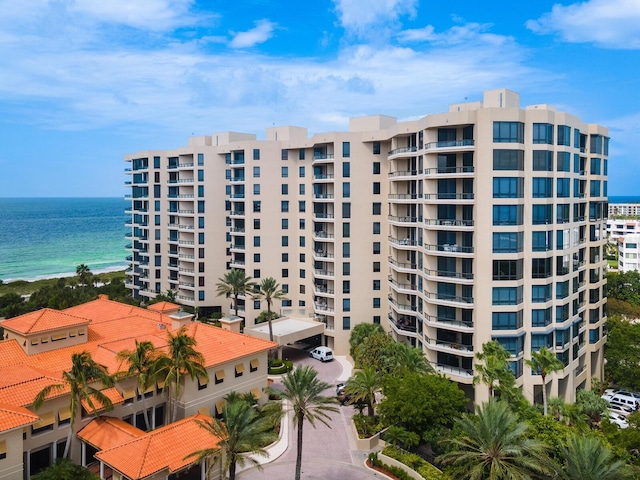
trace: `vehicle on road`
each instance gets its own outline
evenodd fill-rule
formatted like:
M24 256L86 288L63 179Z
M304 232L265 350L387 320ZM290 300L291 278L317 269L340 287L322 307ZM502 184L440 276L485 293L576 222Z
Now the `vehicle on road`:
M321 346L315 348L310 352L310 356L320 361L325 362L332 361L334 358L332 349L328 347Z
M338 383L336 387L336 396L341 405L344 406L349 404L351 400L351 395L345 393L345 388L346 384L344 383Z
M629 425L627 419L624 415L614 412L610 411L608 415L610 422L615 424L620 428L627 428Z

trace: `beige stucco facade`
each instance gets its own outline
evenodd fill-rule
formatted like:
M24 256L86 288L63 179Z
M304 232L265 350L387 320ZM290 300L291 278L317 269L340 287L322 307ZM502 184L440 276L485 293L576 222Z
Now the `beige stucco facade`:
M461 384L471 398L479 402L488 396L485 386L472 387L474 358L484 342L496 338L512 352L512 366L527 398L540 398L541 380L523 364L533 350L547 344L566 364L565 370L550 376L548 392L573 401L576 389L589 387L591 377L601 377L606 327L606 307L603 247L607 205L608 130L546 105L521 106L518 93L504 89L486 92L482 101L452 105L448 111L405 123L384 115L350 119L349 131L308 135L304 127L269 127L263 141L250 134L229 133L190 138L189 145L172 151L143 151L125 157L132 167L132 263L129 286L136 296L145 298L174 289L183 303L204 309L219 307L224 313L233 313L232 300L215 297L215 282L230 268L240 268L257 281L272 276L288 291L286 304L275 306L300 310L325 325L323 343L346 355L351 328L362 322L381 322L396 339L421 348L435 368ZM265 305L242 297L238 314L251 326Z

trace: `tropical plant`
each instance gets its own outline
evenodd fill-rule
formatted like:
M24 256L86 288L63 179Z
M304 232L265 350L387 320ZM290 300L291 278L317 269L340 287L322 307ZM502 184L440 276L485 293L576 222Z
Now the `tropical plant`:
M374 410L375 396L376 392L382 388L382 378L372 368L368 367L361 370L356 371L354 375L347 381L344 390L346 394L351 396L350 403L355 403L361 401L365 403L367 407L367 414L370 418L374 416Z
M75 464L70 460L66 458L58 458L53 465L46 468L31 476L31 480L67 480L71 479L76 480L100 480L99 476L93 473L85 467Z
M416 447L420 441L420 436L417 434L397 425L390 425L384 433L384 441L389 444L393 445L395 447L401 446L404 448Z
M421 349L411 346L401 342L393 342L386 345L382 350L381 354L385 373L400 374L404 372L413 372L423 374L433 373L434 369L428 361Z
M250 277L246 276L245 271L241 269L232 269L223 276L216 285L217 289L217 296L223 295L232 296L234 299L234 305L235 315L238 316L238 298L240 294L246 295L251 293L256 284L252 280Z
M564 449L565 464L560 471L560 477L564 480L620 480L633 477L633 472L623 461L615 459L611 450L605 446L598 437L572 434L567 440L567 445Z
M337 403L336 397L323 395L324 391L332 387L317 377L318 372L311 366L307 365L296 368L283 377L282 383L284 387L284 391L271 390L276 394L289 402L291 410L294 414L294 424L297 428L297 450L295 480L299 480L301 473L303 437L303 427L306 419L315 429L316 421L320 422L330 428L329 422L331 418L329 413L340 411L333 405Z
M454 466L456 478L474 480L484 479L489 480L530 480L548 471L549 467L545 445L540 441L527 438L528 424L519 421L506 402L491 399L479 408L476 416L467 414L456 421L461 434L444 442L451 448L437 459L440 463Z
M83 286L88 286L93 276L92 272L88 266L84 264L79 264L76 269L76 276L78 277L79 283Z
M186 327L182 327L175 334L167 331L167 338L168 354L160 353L155 359L152 366L152 378L164 380L163 390L167 391L171 414L170 422L176 421L178 412L178 403L181 393L183 376L188 376L192 379L208 379L208 375L204 365L204 356L196 350L196 339L188 335Z
M473 385L481 382L487 385L489 390L489 398L493 397L495 390L503 392L514 386L515 382L515 378L508 364L510 357L510 353L497 341L493 340L482 344L482 350L476 354L477 359L483 362L479 364L475 364L475 369L477 374L473 379Z
M350 346L350 355L355 361L356 355L356 350L364 341L368 336L374 333L380 333L385 334L384 330L380 324L370 323L363 322L357 325L352 329L349 340Z
M267 277L261 281L258 292L253 297L260 300L265 300L267 304L267 318L269 330L269 338L273 343L273 332L271 311L272 305L274 300L282 300L286 299L284 291L273 277Z
M547 388L546 379L548 374L565 369L564 368L564 364L557 358L555 354L546 347L542 347L537 351L531 353L531 358L524 361L531 368L532 372L540 373L542 380L543 410L546 416L548 411L547 400Z
M581 389L576 392L576 406L587 418L591 426L598 424L608 411L609 405L608 401L602 398L596 392Z
M123 374L127 376L136 376L137 384L139 391L146 392L155 382L153 376L153 369L157 354L153 343L149 341L141 341L135 340L135 350L125 350L118 352L116 356L120 361L128 363L128 369ZM144 394L142 393L143 413L146 429L147 431L151 430Z
M39 392L34 399L33 403L35 410L39 409L51 394L69 389L70 426L63 456L68 458L72 440L75 435L75 421L79 410L83 404L91 409L91 412L97 415L97 410L108 410L113 408L111 400L98 388L94 385L97 381L104 387L111 387L115 384L113 376L109 375L105 367L95 362L89 352L85 351L78 353L73 353L71 359L71 369L62 373L63 383L48 385Z
M222 418L202 421L197 420L198 425L207 430L216 442L215 446L196 451L186 457L195 457L200 461L204 460L208 463L207 470L209 476L214 465L219 458L224 458L224 468L228 473L229 480L235 480L237 466L243 467L247 462L261 468L260 464L250 455L268 456L264 447L272 438L271 428L272 424L268 418L260 416L258 410L241 398L236 396L227 398L222 410Z

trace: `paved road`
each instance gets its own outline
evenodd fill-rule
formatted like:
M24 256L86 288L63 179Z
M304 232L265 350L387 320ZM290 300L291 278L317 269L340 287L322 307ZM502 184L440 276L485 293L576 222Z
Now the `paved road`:
M363 467L366 452L356 450L355 440L351 436L348 424L353 412L353 406L338 407L340 412L330 414L331 429L318 422L315 429L307 422L304 423L303 435L302 478L330 480L336 479L365 480L376 478L387 478ZM237 475L238 480L265 479L285 479L294 478L295 472L297 431L290 425L289 446L283 455L272 463L264 465L262 472L253 467ZM309 357L308 352L288 348L283 351L283 357L293 361L297 365L312 365L319 373L319 377L332 386L326 395L335 395L336 380L342 376L342 365L337 361L323 363ZM277 389L280 385L276 382L272 386Z

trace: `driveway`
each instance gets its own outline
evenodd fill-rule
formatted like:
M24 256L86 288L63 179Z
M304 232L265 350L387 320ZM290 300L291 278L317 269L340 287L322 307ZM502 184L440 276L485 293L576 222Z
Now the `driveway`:
M331 429L317 421L314 429L308 421L304 421L302 463L302 479L346 479L361 480L386 477L369 470L363 466L368 452L358 451L348 423L353 413L353 406L342 407L337 405L339 412L329 413ZM244 471L236 476L241 480L276 478L293 478L295 473L297 431L289 421L289 445L283 455L271 463L264 465L261 472L255 467ZM332 386L326 391L326 395L335 395L335 385L344 379L342 363L337 359L331 362L323 363L310 357L308 351L284 347L281 358L292 360L296 366L311 365L318 371L318 377ZM281 382L276 381L272 384L272 388L282 388Z

